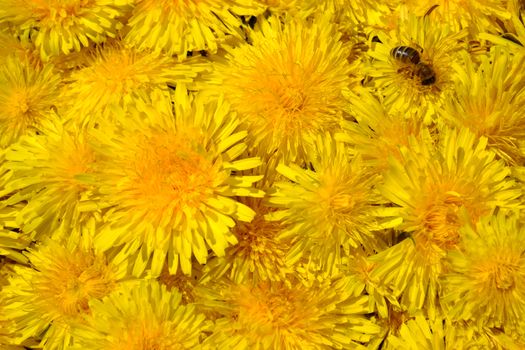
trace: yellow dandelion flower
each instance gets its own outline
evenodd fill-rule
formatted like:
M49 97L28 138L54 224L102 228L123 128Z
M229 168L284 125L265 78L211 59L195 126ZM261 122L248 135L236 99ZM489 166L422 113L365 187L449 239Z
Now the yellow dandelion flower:
M502 0L441 0L427 1L407 0L402 3L405 10L418 16L423 16L431 12L431 17L433 22L448 23L452 24L456 29L463 28L468 28L472 34L476 34L489 28L494 27L496 23L496 18L500 21L510 18L511 14L507 8L508 1ZM400 3L394 0L392 3L397 5Z
M296 279L291 279L288 284L281 282L261 282L257 285L233 284L223 280L221 284L217 283L202 298L201 303L219 314L214 333L205 340L205 344L215 349L364 349L371 336L379 331L379 327L369 320L365 315L371 311L368 306L368 295L353 296L349 291L351 287L349 279L341 277L315 282L309 287Z
M157 90L167 92L169 84L174 86L178 83L191 83L198 73L204 69L205 65L198 60L184 63L177 63L171 58L146 52L139 52L132 48L128 48L115 41L89 52L87 58L87 66L72 73L68 79L68 84L63 86L61 98L65 102L63 106L65 116L83 124L88 123L96 123L102 116L107 119L113 116L112 108L133 105L138 99L152 103L150 95Z
M459 249L449 253L448 258L450 266L443 283L444 290L442 300L446 306L447 314L452 320L470 320L476 323L478 327L489 327L502 329L506 334L518 337L525 337L524 325L525 305L523 301L525 297L525 262L523 258L525 249L525 226L518 224L516 217L505 217L502 213L497 216L482 218L475 227L467 226L461 232L463 240Z
M343 131L335 135L336 139L348 144L355 153L360 155L367 164L381 173L388 169L390 156L401 160L401 147L408 147L410 138L415 137L429 143L433 142L432 138L424 125L419 113L410 114L405 112L391 112L374 96L363 88L357 93L349 93L350 100L349 109L356 121L343 121Z
M119 350L170 349L198 349L203 332L210 332L212 324L201 314L196 312L194 305L181 305L181 295L175 291L168 292L164 286L155 281L145 281L135 288L122 288L118 290L101 300L94 300L90 302L91 315L88 319L89 326L85 327L79 327L75 332L76 349Z
M72 330L77 323L81 323L84 316L90 313L89 300L105 297L116 287L117 282L125 277L125 266L112 264L101 254L96 252L87 244L72 240L62 243L50 240L46 240L35 248L29 248L28 258L31 264L32 268L19 265L14 266L14 274L9 283L2 292L5 296L8 303L4 309L6 318L14 323L13 333L18 335L14 340L20 343L31 337L41 337L40 345L48 349L68 349L73 341Z
M243 126L249 130L248 139L249 147L263 156L273 155L286 161L304 162L308 140L313 136L339 130L344 108L347 102L342 93L349 84L351 71L347 63L348 52L339 40L340 36L329 22L329 17L314 20L312 23L297 19L282 24L278 18L270 17L268 21L262 20L257 24L257 30L252 33L253 44L246 44L230 50L227 56L227 61L216 64L216 68L207 89L210 94L224 93L226 99L239 114Z
M277 239L283 228L282 222L275 220L271 220L265 216L276 210L268 206L265 200L257 198L244 198L239 200L256 212L252 222L240 222L233 228L233 232L239 242L235 245L227 248L224 257L211 260L207 263L208 274L214 278L218 278L225 273L236 283L246 283L250 282L257 283L261 281L285 281L287 275L293 271L286 265L286 255L290 247L289 242Z
M33 65L28 61L15 56L9 56L0 66L0 147L5 148L17 140L20 136L39 131L43 122L54 118L52 111L57 103L61 78L54 70L53 66L49 64L39 67Z
M514 57L501 50L493 50L490 55L482 59L479 68L468 59L466 65L457 66L459 77L457 87L446 100L441 114L446 124L459 128L468 128L478 136L485 136L488 140L488 146L501 158L511 165L523 164L525 160L525 117L522 112L525 107L525 88L522 83L524 78L522 68L525 63L525 51L521 55Z
M16 216L16 222L25 233L35 234L37 238L52 234L60 235L94 218L99 206L93 193L94 187L93 173L96 161L94 151L90 145L89 136L84 132L72 127L64 128L59 122L46 124L45 135L24 136L7 150L5 154L5 160L0 166L0 172L6 172L11 175L0 181L1 186L0 197L7 196L4 200L0 202L9 205L26 203L19 211Z
M452 65L458 58L458 51L465 50L460 41L464 39L466 32L462 31L456 32L452 30L448 24L433 23L429 18L419 18L411 16L400 21L395 31L388 33L379 32L378 36L381 42L375 44L369 54L374 59L366 72L373 78L374 88L385 106L393 111L405 112L412 110L417 110L425 117L425 121L429 122L441 104L443 93L454 88L454 73Z
M256 158L240 158L247 146L241 141L246 137L246 131L237 131L238 121L225 102L221 100L206 102L205 97L198 95L192 103L177 101L186 107L177 107L177 114L173 115L170 101L160 101L155 104L157 108L143 104L123 115L126 119L122 126L115 131L102 127L94 131L96 146L103 157L100 168L100 191L104 199L114 206L107 214L105 220L107 224L97 238L98 246L105 250L124 245L119 257L134 260L134 274L141 275L151 257L151 272L153 276L159 275L167 255L170 274L176 273L179 262L184 273L190 274L192 255L202 264L206 263L209 246L217 256L223 256L226 247L238 242L230 229L236 225L234 220L249 221L255 216L253 210L232 198L236 196L262 196L263 192L250 186L262 176L243 176L236 172L260 166L260 160Z
M73 51L79 51L81 47L87 47L91 43L102 43L109 37L115 37L122 24L118 19L131 10L131 0L95 0L91 1L77 0L0 0L0 24L11 23L16 24L21 32L29 32L43 60L47 61L52 56L56 56L60 54L67 54Z
M177 55L184 59L188 51L208 50L213 53L217 52L218 45L226 36L231 35L244 39L244 35L240 27L242 23L240 18L234 14L256 15L263 10L256 2L249 0L208 0L204 1L188 0L137 0L136 5L128 22L129 30L126 35L125 41L140 50L151 49L155 52L163 52L169 55Z
M436 313L434 301L439 291L438 281L444 267L443 257L460 243L459 228L468 221L477 222L481 216L493 213L496 208L518 208L521 191L514 181L509 179L510 169L500 160L496 162L494 153L486 150L487 138L477 139L475 135L464 129L460 131L450 130L443 135L442 141L438 147L413 141L409 151L404 152L402 161L392 160L391 168L386 174L380 190L385 197L400 207L403 222L398 228L404 232L408 233L411 237L371 257L371 261L381 265L372 272L372 276L390 285L395 296L402 296L401 303L412 312L425 306L430 314Z
M269 202L280 210L269 215L282 221L285 227L279 236L280 239L294 241L288 256L288 263L293 264L303 256L310 257L327 269L337 271L337 265L341 264L342 251L347 251L351 247L355 248L362 245L371 249L376 245L374 231L395 225L388 217L396 215L387 208L380 207L382 199L374 189L379 180L378 174L372 173L358 157L352 159L343 144L331 140L329 134L317 140L315 150L311 152L311 163L313 170L305 169L293 164L289 166L280 163L276 170L290 181L276 183Z

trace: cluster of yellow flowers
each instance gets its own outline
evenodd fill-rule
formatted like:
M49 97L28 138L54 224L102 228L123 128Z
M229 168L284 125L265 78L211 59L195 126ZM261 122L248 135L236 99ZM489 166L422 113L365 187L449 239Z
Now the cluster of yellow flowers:
M0 349L168 350L173 349L297 350L310 349L398 349L402 350L525 349L525 2L518 0L300 0L0 0Z

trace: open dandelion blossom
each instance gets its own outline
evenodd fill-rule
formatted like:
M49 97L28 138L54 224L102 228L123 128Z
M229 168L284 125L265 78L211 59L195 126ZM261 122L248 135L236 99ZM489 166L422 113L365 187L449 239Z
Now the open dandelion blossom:
M99 121L101 117L108 119L113 119L113 108L118 107L126 109L128 105L133 105L139 100L153 103L151 95L160 91L168 92L168 84L174 86L178 83L191 83L196 76L205 69L205 65L197 60L183 63L178 63L169 57L156 55L148 52L140 52L132 48L127 48L121 42L114 41L92 51L87 58L87 66L74 72L68 77L67 82L62 89L63 113L67 118L83 124L93 124Z
M244 15L256 15L262 12L262 7L257 5L257 2L250 0L138 0L128 23L129 29L125 41L140 50L150 49L156 52L163 52L169 56L176 55L185 58L188 51L208 50L213 53L217 51L218 45L228 35L232 35L242 39L245 37L240 29L242 21L235 14Z
M9 23L16 24L20 31L29 33L38 49L43 60L47 61L50 57L69 53L73 51L79 51L81 47L86 47L92 43L102 43L109 37L115 37L119 29L123 26L119 19L130 10L132 1L124 0L20 0L0 0L0 24Z
M102 298L115 288L118 281L126 276L124 265L115 265L110 262L101 254L94 251L88 245L70 240L64 243L47 239L44 243L29 249L28 258L31 264L31 268L20 265L15 266L13 276L9 281L9 285L1 292L10 303L4 308L4 317L13 322L12 330L16 337L15 342L20 343L32 337L41 337L41 345L46 349L69 349L73 341L71 330L79 323L82 323L82 318L90 313L89 301L93 299Z
M105 201L114 206L106 215L106 224L97 238L97 243L103 250L124 245L119 257L133 260L135 274L141 275L151 257L151 272L154 276L160 274L167 256L170 274L176 273L179 262L184 273L189 274L191 270L191 260L193 255L201 265L206 262L209 247L218 256L223 256L225 248L238 242L230 229L236 225L234 220L249 221L255 216L253 210L231 197L240 196L262 196L263 192L250 186L262 176L244 176L231 173L254 168L261 164L258 158L240 158L247 146L242 142L247 132L237 130L238 121L225 102L221 100L206 103L200 94L192 103L184 103L185 108L177 108L177 113L173 116L170 101L157 102L156 107L141 105L121 117L126 119L122 126L113 131L104 127L94 131L96 146L103 157L100 169L100 191Z
M522 69L525 64L525 52L514 57L502 50L493 50L489 56L483 58L479 66L475 65L471 60L467 58L466 66L457 66L459 78L457 87L446 100L442 113L443 119L445 123L457 128L467 128L477 135L487 137L489 147L501 158L511 165L525 164L525 116L522 112L525 107L525 88L521 82L525 79Z
M9 57L0 64L0 147L4 148L15 142L20 136L38 131L46 120L56 119L52 112L58 102L59 87L62 78L54 70L52 64L47 64L42 67L34 66L30 61L13 55Z
M124 286L101 300L92 300L89 305L92 314L87 319L88 325L76 328L75 333L76 349L119 350L135 350L154 349L158 350L185 349L198 349L203 332L211 332L212 324L201 314L196 312L194 305L181 305L181 294L175 291L168 292L164 286L154 281L144 282L133 288L125 288Z
M99 209L93 190L95 189L93 177L96 161L94 152L90 144L89 137L86 133L72 127L65 128L58 122L45 124L45 135L24 136L7 150L5 154L5 160L0 166L0 172L7 172L11 175L0 180L0 197L5 196L4 200L0 204L12 205L16 204L23 205L16 216L16 222L22 230L40 239L51 234L60 235L64 234L93 218L93 213Z
M443 281L444 290L442 299L446 307L447 314L451 319L473 321L480 327L500 328L508 335L523 339L525 335L524 326L525 305L523 301L525 297L525 226L519 224L516 218L501 214L481 219L475 227L467 226L461 231L463 239L459 249L448 254L449 270Z
M224 281L220 284L214 284L213 290L203 294L201 303L219 314L213 334L205 340L205 344L214 349L340 349L364 349L371 336L379 332L379 327L364 316L371 311L368 304L368 295L350 295L351 283L348 278L338 277L322 281L316 280L309 286L294 278L289 279L287 283L279 282L261 282L256 285L235 284Z
M310 258L329 270L336 269L336 265L341 264L342 251L361 246L374 248L376 239L373 232L396 224L388 219L389 215L396 215L387 208L381 208L381 196L373 189L378 184L379 176L371 172L363 163L360 158L352 158L343 144L332 140L328 135L316 140L316 148L312 151L311 163L313 170L301 168L293 164L288 166L281 163L276 170L289 180L276 183L269 202L279 210L269 215L282 221L285 227L279 236L280 239L289 239L294 243L288 255L288 263L293 264L303 256Z
M442 272L444 264L442 260L446 253L457 247L460 240L459 228L469 222L477 222L481 216L490 215L497 208L517 208L521 191L515 182L509 179L510 169L500 160L496 162L494 153L486 150L487 141L484 137L478 141L475 135L464 129L460 131L452 130L446 131L437 149L432 145L417 143L414 139L409 151L404 152L402 161L392 160L391 168L386 174L380 190L385 197L400 207L403 222L398 228L410 235L411 239L407 239L369 258L382 266L373 271L372 276L390 284L395 295L402 296L402 303L412 311L420 309L425 305L429 312L435 312L433 304L438 292L438 280Z
M333 133L340 129L340 124L347 101L342 92L349 86L351 70L347 64L348 53L339 40L340 36L326 18L314 20L311 24L297 19L283 24L277 19L272 17L268 21L262 20L256 31L251 34L252 44L245 44L229 51L226 61L216 64L210 83L206 88L209 93L224 93L226 99L238 113L243 125L249 132L247 142L254 152L263 157L273 154L284 161L296 161L300 163L305 160L307 145L311 137L327 133Z
M452 24L455 29L467 28L473 36L485 30L496 25L497 21L507 20L512 17L507 4L512 1L498 0L439 0L427 1L409 0L403 2L401 6L403 9L418 16L423 16L430 13L433 22ZM398 5L400 2L395 1L391 3Z
M464 31L455 32L446 24L438 24L431 21L427 18L417 18L412 15L398 23L397 31L377 33L381 43L376 43L368 53L374 59L368 69L369 76L373 78L374 88L381 99L382 104L393 111L405 112L409 110L415 111L424 116L425 123L430 123L436 111L442 105L442 93L454 88L453 81L454 72L452 65L458 58L458 51L465 50L460 41L466 36Z

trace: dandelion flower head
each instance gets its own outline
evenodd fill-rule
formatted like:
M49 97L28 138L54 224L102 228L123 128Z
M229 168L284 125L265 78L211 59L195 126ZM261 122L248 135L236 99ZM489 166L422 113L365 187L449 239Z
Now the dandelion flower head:
M438 281L443 271L444 265L443 259L448 252L457 247L461 240L459 232L460 227L469 222L477 222L481 216L490 215L497 208L517 208L521 191L515 181L509 179L510 170L502 161L495 160L495 154L487 149L487 139L483 138L478 141L474 134L465 129L460 131L450 130L443 134L439 145L413 144L412 151L405 152L402 161L393 160L380 190L383 195L401 208L400 215L404 220L397 228L409 234L412 239L407 239L371 257L371 261L377 262L383 265L373 271L374 277L391 285L394 295L402 297L401 302L412 312L425 306L429 312L436 313L434 302L438 292Z
M0 24L9 23L15 24L22 33L29 33L43 60L48 61L51 57L76 51L93 43L102 43L108 38L116 37L118 31L123 25L120 20L131 8L131 1L125 0L1 0L0 5Z
M249 132L247 141L250 148L263 158L271 154L281 160L304 162L308 141L314 136L339 130L344 108L347 102L342 93L350 83L349 76L351 71L346 63L348 52L339 40L340 36L326 18L316 19L311 23L298 19L288 20L284 24L272 17L267 20L258 21L255 30L251 35L252 44L245 44L230 50L226 56L227 60L217 64L206 91L211 94L223 93L239 116L243 125Z
M347 349L365 349L362 343L366 344L374 334L378 333L379 327L363 316L370 311L366 295L355 296L350 294L350 279L342 277L315 282L309 286L294 278L290 279L291 285L281 282L262 282L256 285L234 284L225 280L215 287L220 291L205 293L202 302L205 307L215 305L214 310L221 315L216 321L215 331L204 343L214 348L223 348L242 349L246 348L263 349L309 348L328 349L334 348Z
M15 266L15 273L9 281L9 285L2 291L9 303L4 310L6 318L14 323L13 333L17 335L16 341L20 343L35 335L42 334L41 345L48 349L65 349L72 344L72 328L82 321L82 317L90 313L89 302L92 299L102 298L115 288L118 281L125 277L125 266L113 264L107 260L105 256L93 250L88 244L80 243L70 240L66 243L50 240L46 240L35 248L29 248L28 258L32 267L19 265Z
M168 292L166 287L155 281L149 282L144 282L135 287L122 287L102 299L91 300L90 305L91 315L87 319L88 324L75 330L76 349L138 350L149 349L165 350L176 349L198 349L203 332L211 331L211 323L207 321L204 315L197 312L194 305L181 305L181 294L174 290Z
M88 222L99 208L93 192L95 188L93 177L95 170L96 160L94 151L90 144L89 136L83 131L71 126L65 127L58 121L46 123L43 129L45 134L24 136L7 150L5 154L5 160L0 166L1 171L11 174L1 181L2 187L0 196L7 196L2 202L8 205L18 204L22 206L16 216L16 222L22 230L40 239L51 234L61 235Z
M191 83L198 73L205 69L205 65L201 62L192 63L179 63L167 56L160 56L147 51L143 52L127 47L120 41L112 41L87 53L87 66L73 72L67 79L68 83L62 89L61 99L64 101L61 112L65 117L83 125L93 125L101 119L113 119L113 108L126 108L139 100L152 103L152 94L163 92L167 94L168 85L174 86L178 83Z
M449 253L450 268L443 282L444 294L442 299L446 306L447 314L452 320L474 321L479 327L501 328L506 334L521 339L525 336L522 316L525 312L523 300L525 293L524 228L514 216L507 217L501 213L495 216L482 218L475 226L466 226L461 232L464 239L459 249Z
M56 119L53 113L58 103L59 88L61 83L61 78L52 65L48 63L42 67L35 66L27 59L22 59L12 54L0 64L0 147L4 148L15 142L20 136L38 131L46 120Z
M477 135L487 137L489 147L510 165L522 164L525 159L524 129L525 123L525 118L521 112L525 106L525 88L521 82L523 78L522 68L525 63L525 53L513 56L502 50L493 50L487 57L483 58L479 67L466 57L466 66L456 65L459 76L457 88L447 97L442 111L443 121L450 126L458 128L467 128Z
M396 29L392 31L382 31L377 33L380 42L375 44L369 52L372 59L368 74L373 78L371 88L381 100L382 104L393 111L405 112L411 108L414 112L417 108L423 116L426 123L430 122L441 105L443 92L453 89L454 70L452 66L455 61L459 59L458 53L465 49L462 42L467 32L462 31L455 31L447 24L435 24L426 17L420 18L411 15L401 19ZM418 52L418 59L411 61L399 59L393 54L393 50L400 47L409 47Z
M295 164L280 164L277 169L288 181L277 182L274 189L271 193L270 204L280 210L269 215L282 220L285 228L278 237L281 239L289 239L294 243L288 255L289 263L293 264L303 256L308 257L330 270L341 263L342 252L362 245L368 248L374 248L376 239L373 232L394 224L387 216L393 215L387 208L380 207L381 197L374 189L379 180L379 176L366 167L358 156L352 159L344 144L332 140L327 136L317 139L311 161L312 169L304 169Z
M230 229L236 225L234 220L249 221L255 216L253 210L237 201L235 196L262 196L263 192L252 187L253 182L260 180L262 176L244 176L231 173L254 168L260 165L260 159L241 157L247 146L242 142L247 132L238 130L238 121L224 101L205 101L200 94L193 102L181 103L174 116L170 100L160 100L155 103L156 108L143 104L121 116L126 121L112 131L111 126L94 131L96 146L103 157L100 168L100 190L103 200L113 207L107 213L105 226L97 237L97 245L103 250L124 245L119 258L134 260L134 274L141 275L151 257L151 274L159 276L167 256L170 274L176 273L179 262L184 273L189 274L191 270L191 260L193 255L201 265L206 262L209 247L218 256L222 256L226 247L238 242Z
M263 11L256 1L248 0L172 0L138 0L131 16L127 24L129 28L125 38L126 42L140 50L150 49L156 52L163 52L168 55L175 55L185 58L188 51L208 50L212 53L217 52L218 45L228 35L244 38L243 33L240 29L241 19L234 14L243 15L257 15Z

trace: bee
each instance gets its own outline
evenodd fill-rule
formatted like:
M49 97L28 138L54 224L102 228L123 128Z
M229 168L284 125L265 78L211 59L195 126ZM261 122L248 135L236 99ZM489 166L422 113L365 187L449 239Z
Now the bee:
M410 72L410 76L419 78L421 85L426 86L434 84L436 80L436 75L434 71L431 66L421 61L419 51L409 46L398 46L391 50L391 56L396 60L405 64L406 66L401 69L402 70Z
M425 86L434 84L436 80L436 76L434 70L427 64L420 62L416 65L415 70L415 75L420 79L421 83L421 84Z
M419 52L415 49L411 47L407 46L400 46L393 48L391 51L391 56L395 59L401 62L406 63L418 64L420 61L420 57Z

